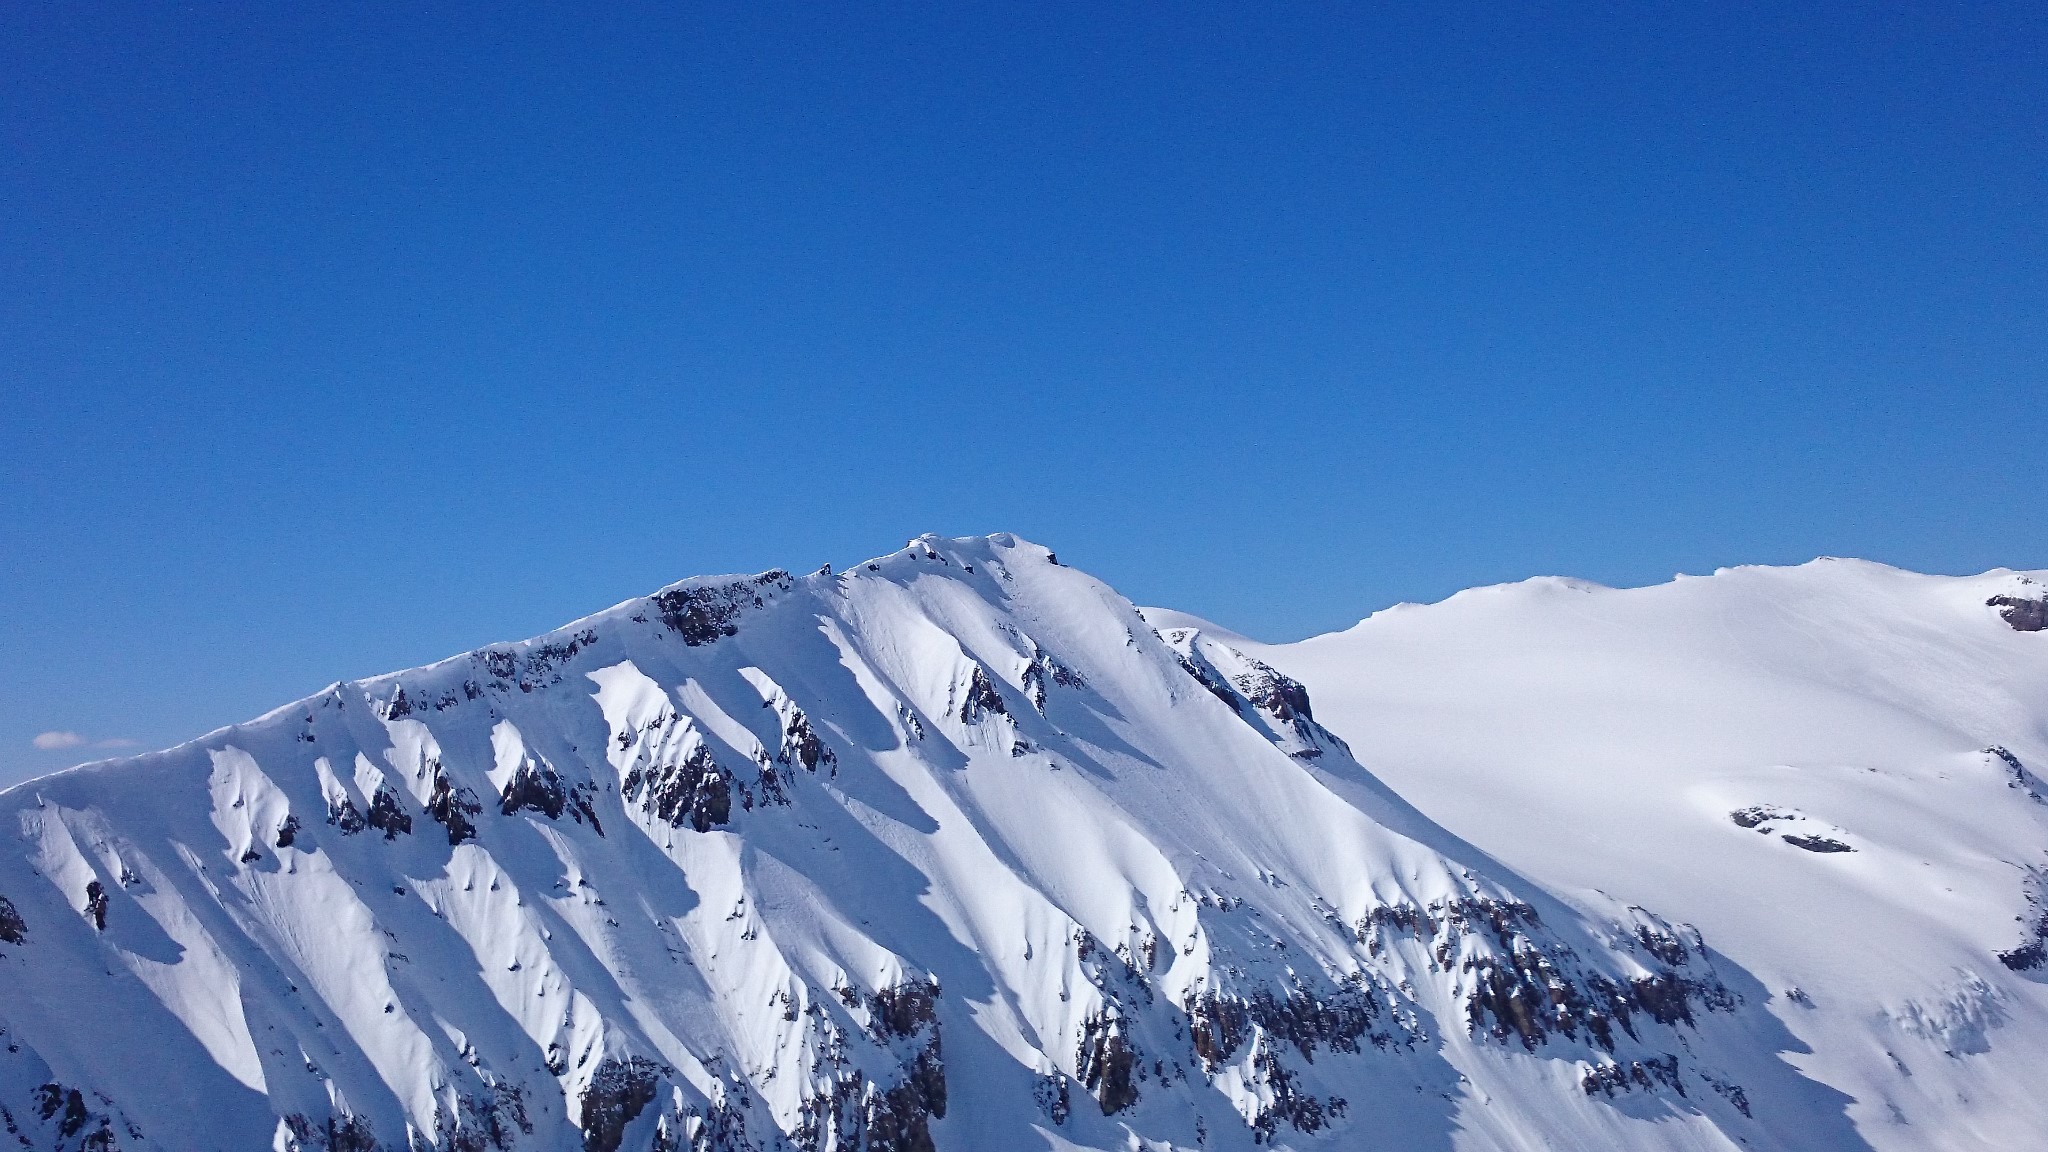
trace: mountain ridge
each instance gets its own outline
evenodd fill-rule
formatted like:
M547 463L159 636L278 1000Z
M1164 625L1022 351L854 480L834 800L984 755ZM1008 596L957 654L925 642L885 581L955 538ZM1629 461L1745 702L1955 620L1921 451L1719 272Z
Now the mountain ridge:
M1366 768L1377 750L1317 718L1334 673L1288 674L1297 652L1172 619L1156 632L1138 608L1037 545L999 534L949 540L928 536L843 572L691 578L519 643L490 645L415 669L346 683L166 751L100 762L0 790L0 900L0 1031L0 1117L27 1147L748 1149L1338 1146L1368 1137L1420 1147L1875 1147L1846 1094L1780 1056L1799 1047L1769 986L1680 918L1532 872L1417 806ZM109 1004L171 1072L147 1074L137 1053L80 1043L100 1019L77 1003ZM1771 809L1752 825L1787 843L1855 834Z

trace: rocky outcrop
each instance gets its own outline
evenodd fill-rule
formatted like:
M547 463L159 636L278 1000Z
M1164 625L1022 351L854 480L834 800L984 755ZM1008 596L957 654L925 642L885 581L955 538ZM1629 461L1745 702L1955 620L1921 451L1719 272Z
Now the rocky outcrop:
M1794 835L1788 835L1781 837L1786 843L1810 852L1825 854L1847 853L1856 851L1851 845L1829 837Z
M602 836L603 829L593 806L595 786L588 782L571 786L545 759L535 757L521 762L500 793L499 811L506 816L525 810L536 811L556 821L566 813L579 822L587 823Z
M1987 606L1997 608L2002 619L2014 630L2024 632L2035 632L2048 630L2048 592L2031 598L2005 595L1996 595L1986 601Z
M1587 1095L1600 1094L1611 1098L1619 1092L1635 1090L1652 1090L1659 1085L1669 1088L1681 1096L1686 1095L1675 1054L1626 1062L1606 1062L1588 1067L1581 1076L1581 1088ZM1739 1106L1747 1116L1746 1099Z
M1356 924L1355 935L1376 956L1399 934L1429 944L1432 965L1465 976L1466 1023L1474 1034L1517 1041L1532 1052L1553 1035L1585 1040L1613 1052L1620 1036L1639 1039L1634 1019L1644 1015L1662 1025L1696 1024L1694 1009L1732 1011L1738 1001L1713 972L1697 933L1651 921L1637 923L1618 946L1641 953L1650 963L1648 975L1629 975L1587 967L1574 950L1548 937L1533 906L1516 901L1470 897L1420 908L1410 905L1382 905ZM1473 936L1476 948L1462 945Z
M395 839L399 835L412 833L412 817L405 810L395 790L386 783L380 783L370 800L370 809L365 821L368 826L382 831L387 841Z
M817 734L803 710L793 704L787 704L781 714L782 731L780 745L776 758L779 763L786 765L801 765L806 771L815 773L821 765L831 768L836 765L836 756Z
M732 774L716 762L709 748L700 743L678 763L635 764L625 776L622 786L623 797L657 819L676 827L689 827L701 833L726 824L730 817L734 782Z
M1984 749L1985 754L1995 758L2003 767L2007 776L2008 787L2024 792L2031 799L2037 802L2048 802L2048 797L2044 797L2040 781L2014 753L2002 746L1992 746Z
M1048 685L1071 688L1085 687L1085 680L1076 672L1047 652L1037 649L1034 643L1035 657L1025 666L1021 680L1026 697L1040 716L1045 714L1048 696Z
M700 646L737 634L739 617L747 609L765 607L764 592L771 589L787 590L790 585L789 574L781 570L772 570L750 579L720 584L697 584L670 588L650 598L650 603L660 622L690 646Z
M581 1125L585 1152L619 1152L625 1130L654 1099L663 1068L654 1062L634 1055L623 1060L607 1057L600 1062L581 1098Z
M1120 1016L1112 1009L1090 1014L1083 1020L1075 1058L1078 1079L1097 1102L1104 1115L1113 1115L1137 1102L1138 1096L1134 1073L1139 1053L1125 1036Z
M292 1113L282 1117L283 1132L278 1142L285 1152L380 1152L381 1147L369 1122L361 1117L346 1114L332 1115L317 1121L299 1113Z
M2035 873L2030 878L2025 895L2030 914L2022 918L2027 927L2026 937L2022 943L2010 949L1997 952L1996 957L2005 967L2013 971L2030 972L2048 968L2048 902L2044 902L2042 891L2045 885L2041 873Z
M446 828L450 845L457 845L475 838L477 831L475 818L481 811L481 805L470 788L454 786L436 762L433 788L425 807L428 815Z
M1374 1031L1373 1022L1385 1012L1361 978L1331 994L1317 995L1303 982L1281 990L1262 987L1243 993L1190 990L1181 1003L1189 1021L1189 1034L1195 1053L1212 1073L1225 1065L1257 1033L1294 1047L1304 1059L1313 1061L1317 1049L1354 1054L1362 1050L1362 1041L1383 1049L1398 1041L1393 1031Z
M26 944L28 926L14 905L4 897L0 897L0 942L15 945Z
M958 714L961 721L970 724L976 723L988 715L1008 715L1006 704L983 667L976 663L972 668L965 690L961 695Z
M8 1109L0 1108L0 1123L23 1149L50 1148L54 1152L116 1152L123 1146L117 1134L115 1118L104 1111L94 1108L80 1089L54 1081L41 1084L30 1092L28 1115L22 1121L39 1122L48 1144L41 1144L22 1129L24 1125ZM111 1104L103 1097L93 1094L92 1103ZM127 1128L130 1137L140 1135Z
M935 1152L929 1123L946 1115L947 1083L938 1019L939 985L931 978L914 978L865 995L847 985L834 989L840 1003L855 1015L867 1040L878 1046L869 1052L893 1066L894 1075L878 1075L880 1065L862 1062L856 1055L855 1038L840 1031L815 1003L804 1011L818 1022L811 1074L820 1089L804 1098L789 1140L805 1152L845 1149L851 1152ZM797 1016L792 1004L785 1019Z
M517 648L488 648L472 654L471 659L478 669L478 676L463 683L460 698L454 690L445 691L434 703L435 710L445 710L467 699L479 699L483 690L532 692L562 683L561 669L581 651L598 641L596 630L586 629L561 640L535 643Z
M367 826L366 818L347 795L337 795L329 800L327 822L336 827L345 835L352 835L361 831ZM410 822L408 817L405 821L405 828L409 832Z
M1788 845L1819 854L1849 853L1856 851L1852 845L1829 833L1838 831L1795 810L1759 805L1736 810L1730 813L1730 820L1739 827L1756 831L1766 836L1776 834ZM1789 827L1803 830L1798 832L1788 831Z

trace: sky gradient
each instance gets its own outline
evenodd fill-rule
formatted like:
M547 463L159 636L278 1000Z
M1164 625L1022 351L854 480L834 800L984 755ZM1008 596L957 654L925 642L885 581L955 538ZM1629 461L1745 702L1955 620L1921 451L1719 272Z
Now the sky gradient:
M1850 554L1933 572L2048 566L2041 415L2048 392L2048 8L1788 5L1287 5L1269 13L1180 6L616 5L180 5L19 3L0 8L0 609L10 652L0 684L0 785L133 742L155 747L251 716L326 685L529 635L686 575L854 562L922 532L1025 534L1130 594L1277 640L1345 626L1383 605L1546 572L1630 585L1731 565Z

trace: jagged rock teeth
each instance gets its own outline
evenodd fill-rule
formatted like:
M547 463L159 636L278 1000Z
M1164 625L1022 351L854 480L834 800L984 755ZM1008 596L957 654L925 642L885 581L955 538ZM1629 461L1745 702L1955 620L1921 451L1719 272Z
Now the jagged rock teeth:
M971 724L978 722L988 715L1008 715L1007 707L984 668L977 663L972 666L968 682L961 696L958 714L961 722Z

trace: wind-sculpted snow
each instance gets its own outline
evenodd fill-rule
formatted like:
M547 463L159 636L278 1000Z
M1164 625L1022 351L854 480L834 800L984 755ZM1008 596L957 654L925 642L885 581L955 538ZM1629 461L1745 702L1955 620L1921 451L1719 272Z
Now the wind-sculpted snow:
M0 1121L23 1148L818 1152L1100 1148L1867 1148L1843 1094L1807 1075L1769 985L1667 909L1580 886L1538 885L1421 815L1351 756L1283 660L1201 627L1154 627L1123 598L1034 545L1004 537L925 539L845 572L690 580L543 636L327 692L167 752L82 767L0 793L0 1028ZM1890 1016L1958 1045L1989 1044L2020 1007L2009 987L1955 979ZM1726 813L1754 809L1794 836L1837 827L1776 794L1714 800L1716 828L1762 841ZM2024 982L2041 932L2038 914L1998 935L1997 972ZM1858 851L1814 865L1868 859L1883 837L1852 828ZM2003 779L2033 780L2016 762L1977 752Z

